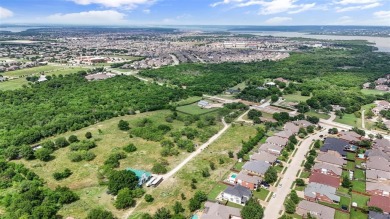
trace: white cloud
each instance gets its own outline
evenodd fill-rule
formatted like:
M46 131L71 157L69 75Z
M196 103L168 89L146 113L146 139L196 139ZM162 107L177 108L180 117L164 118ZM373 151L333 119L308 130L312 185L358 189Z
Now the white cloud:
M118 12L114 10L106 10L102 11L90 11L75 13L62 14L60 13L51 15L46 18L47 23L70 24L82 24L101 25L114 24L112 25L121 24L125 24L126 22L125 17L126 15L122 13Z
M9 18L13 16L13 12L5 8L1 7L0 8L0 19L4 19Z
M345 7L344 8L340 7L336 7L336 12L344 12L358 10L362 10L378 7L382 5L382 4L377 2L377 3L368 4L355 6Z
M149 9L145 9L144 8L143 13L148 14L152 13L151 12L151 10Z
M343 16L339 18L338 18L336 22L331 25L339 25L350 24L354 22L354 20L349 16Z
M345 5L352 4L370 4L379 2L381 0L341 0L335 3L338 4Z
M266 24L273 24L271 25L278 24L283 24L287 22L292 20L292 18L288 17L275 17L271 18L265 21Z
M385 19L390 19L390 11L377 11L379 12L374 12L374 16L378 18Z
M122 7L126 9L132 9L138 6L139 5L148 4L152 4L157 0L70 0L78 4L82 5L97 4L102 5L106 7L111 7L118 8Z
M266 15L287 12L290 14L300 13L301 12L312 9L316 6L316 3L297 4L299 0L225 0L217 2L211 4L212 8L220 5L227 4L234 6L232 7L244 7L253 6L257 5L260 6L259 14Z

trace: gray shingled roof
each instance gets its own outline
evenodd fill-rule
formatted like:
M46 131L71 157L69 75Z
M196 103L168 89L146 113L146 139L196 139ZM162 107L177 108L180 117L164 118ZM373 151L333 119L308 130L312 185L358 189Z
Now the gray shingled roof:
M249 161L247 162L246 162L242 168L243 169L252 172L257 173L262 175L267 171L270 166L270 164L263 161Z
M329 186L313 182L312 182L308 184L304 191L305 196L312 197L310 198L314 198L316 197L316 193L327 196L329 198L334 201L340 202L340 197L336 195L336 188Z
M229 187L224 190L224 193L229 194L233 196L240 197L246 197L250 198L252 195L251 191L247 188L240 185L236 185L233 187Z
M240 217L240 209L223 205L220 204L207 201L205 204L205 208L201 217L199 218L204 219L230 219L232 215L233 216Z

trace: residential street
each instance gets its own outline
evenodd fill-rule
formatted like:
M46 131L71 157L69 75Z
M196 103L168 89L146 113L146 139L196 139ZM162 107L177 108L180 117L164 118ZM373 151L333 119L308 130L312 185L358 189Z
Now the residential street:
M284 208L283 204L285 199L290 192L291 191L290 187L297 177L296 176L298 172L301 168L301 164L304 159L305 161L305 155L309 150L311 144L313 140L320 139L319 135L323 135L327 134L327 129L321 131L314 135L309 136L308 138L304 140L300 146L299 146L295 155L292 159L292 162L288 165L288 169L279 183L283 185L280 189L278 185L276 185L277 188L275 193L276 197L271 199L266 208L264 214L263 218L270 219L276 219L280 217L279 214L280 210L283 210Z

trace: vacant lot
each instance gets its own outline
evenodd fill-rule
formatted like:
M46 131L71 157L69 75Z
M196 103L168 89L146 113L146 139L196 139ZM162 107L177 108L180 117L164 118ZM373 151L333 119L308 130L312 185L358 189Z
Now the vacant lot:
M198 156L186 165L173 177L152 191L150 192L155 199L154 203L149 203L143 202L136 208L132 218L139 218L141 212L147 212L152 213L159 208L164 207L171 208L171 207L175 201L181 202L186 209L186 214L189 215L188 206L188 202L196 190L202 190L214 197L215 195L221 188L215 188L219 181L227 177L230 172L229 169L235 164L235 159L228 157L228 151L231 150L236 152L240 149L242 140L248 140L249 137L256 135L256 129L252 126L236 126L232 127L214 143L207 148ZM216 170L210 171L210 177L205 178L201 176L201 171L206 168L208 168L211 161L215 163ZM197 189L191 189L191 179L193 178L197 180L196 184ZM182 192L185 196L186 200L181 199ZM224 160L222 165L219 160Z
M54 188L58 186L68 186L80 195L80 200L62 209L59 213L64 216L72 216L76 218L85 218L87 210L98 206L104 206L119 216L122 211L116 211L112 204L112 196L105 194L107 187L98 185L98 169L108 157L112 151L121 151L123 146L132 143L137 147L137 151L132 153L127 154L127 158L121 160L121 165L118 169L124 169L128 167L150 171L154 163L161 159L160 152L162 148L159 142L148 141L137 137L130 138L128 132L120 131L117 127L119 120L124 120L129 121L130 127L134 127L137 122L144 118L148 118L157 124L168 124L172 126L173 130L178 130L184 128L184 123L176 120L172 123L165 122L165 117L172 113L167 110L158 111L120 117L114 118L80 130L59 135L67 137L73 134L77 136L80 140L85 139L84 135L88 131L92 133L93 139L97 140L97 147L90 150L97 155L95 159L91 161L73 162L68 158L69 148L60 149L54 152L55 159L47 163L37 160L29 161L19 160L45 180L50 188ZM180 150L179 156L165 157L169 164L167 168L171 169L183 160L189 154L183 150ZM52 173L62 171L66 168L70 168L73 173L69 178L59 181L54 180ZM218 122L214 129L219 129L222 125Z
M294 103L304 102L311 97L305 96L301 96L301 93L299 92L295 93L297 94L292 94L284 95L283 98L284 98L286 102L296 102Z
M337 115L337 118L333 121L340 123L356 127L361 127L361 118L356 118L354 114L344 114L342 119L340 119Z
M197 103L193 103L193 104L177 107L177 111L192 115L199 115L209 113L218 110L218 108L205 109L198 106Z
M20 69L22 70L11 71L3 73L4 76L15 77L25 76L28 75L39 74L39 73L52 71L64 68L65 67L54 66L48 65L44 65L46 66L42 66L30 68Z
M305 115L310 116L314 116L322 119L326 119L326 120L330 118L330 115L322 113L318 113L313 110L310 111L306 113L305 114Z
M382 95L387 92L383 91L368 89L363 89L360 91L364 94L369 95Z

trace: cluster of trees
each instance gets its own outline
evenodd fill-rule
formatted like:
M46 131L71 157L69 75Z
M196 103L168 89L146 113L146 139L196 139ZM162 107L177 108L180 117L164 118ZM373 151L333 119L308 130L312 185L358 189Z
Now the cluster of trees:
M261 139L265 136L266 132L264 129L258 128L257 130L257 134L253 137L250 138L247 142L243 142L242 144L242 148L240 150L237 154L238 159L239 158L242 158L248 153L259 143Z
M248 86L239 93L237 97L241 99L247 100L253 102L259 102L264 99L270 96L276 96L277 100L278 98L278 97L282 95L282 92L276 87L275 86L267 88L260 88L256 86Z
M7 219L20 218L55 218L58 211L64 204L68 204L78 200L80 198L67 187L58 187L54 190L51 190L44 186L44 182L33 172L26 168L22 165L4 161L0 161L0 178L2 179L0 183L0 188L5 189L9 188L15 191L11 193L4 193L4 196L0 197L1 202L6 211L1 217Z
M259 204L259 202L256 198L252 197L252 198L248 200L248 201L241 211L241 217L244 219L258 219L263 218L264 211L263 207Z
M72 171L70 169L66 168L63 172L57 172L53 173L53 178L58 181L63 179L67 178L72 175Z
M257 110L252 109L252 111L251 109L248 113L248 117L251 121L252 119L255 124L260 124L261 122L260 117L262 116L262 112Z
M290 214L294 214L296 210L296 206L300 201L300 200L295 190L292 190L291 192L286 199L285 203L284 204L286 212Z
M11 91L0 92L0 104L2 107L0 110L1 124L4 130L0 134L0 145L2 149L14 145L19 146L25 144L32 144L44 138L71 130L76 130L116 116L128 114L138 110L142 112L161 109L168 108L169 102L179 100L186 96L184 91L180 89L176 89L150 84L146 84L133 77L123 76L118 76L107 80L88 82L81 74L74 74L61 77L56 77L49 81L42 83L32 85L31 88Z

